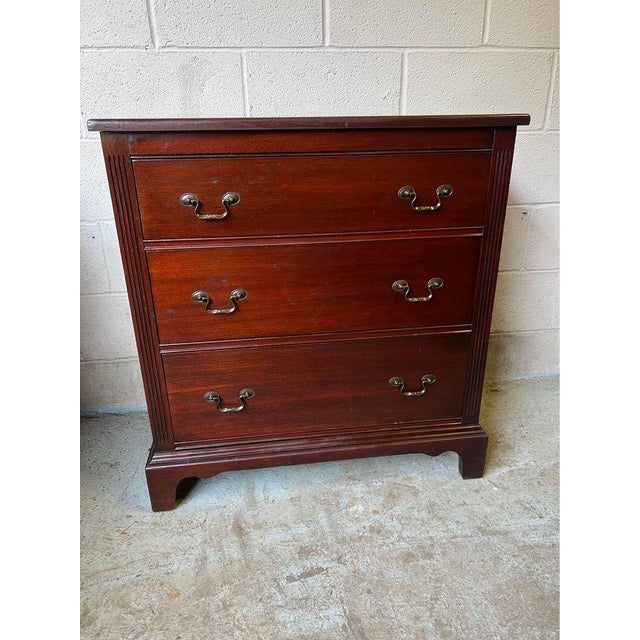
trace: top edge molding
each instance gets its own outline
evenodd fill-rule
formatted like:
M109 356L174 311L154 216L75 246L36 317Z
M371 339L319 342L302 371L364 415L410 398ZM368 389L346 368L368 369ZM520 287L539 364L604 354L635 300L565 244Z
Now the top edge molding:
M385 116L262 118L217 118L137 119L91 119L87 121L87 131L126 132L234 131L285 130L322 130L419 128L511 127L530 124L530 114L486 114L484 115L436 115L414 116Z

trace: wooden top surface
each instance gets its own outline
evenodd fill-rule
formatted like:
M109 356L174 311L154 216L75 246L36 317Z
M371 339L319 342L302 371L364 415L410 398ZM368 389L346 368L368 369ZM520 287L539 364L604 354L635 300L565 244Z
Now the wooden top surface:
M510 127L529 124L531 117L527 114L487 114L481 115L388 116L326 117L282 118L220 118L204 119L200 118L178 119L90 119L87 123L88 131L123 132L170 132L193 131L245 131L274 130L383 129L406 128L455 128L478 127Z

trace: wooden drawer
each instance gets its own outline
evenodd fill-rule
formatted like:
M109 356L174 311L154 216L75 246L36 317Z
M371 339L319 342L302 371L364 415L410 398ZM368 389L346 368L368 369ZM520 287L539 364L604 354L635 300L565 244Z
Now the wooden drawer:
M432 420L455 420L461 416L469 340L469 333L448 335L398 337L237 348L224 348L197 352L164 354L163 360L174 432L176 442L248 439L258 440L263 437L324 431L342 431L378 425L417 423ZM405 393L426 390L422 396L404 396L399 387L389 385L389 379L402 376L406 384ZM244 410L220 412L218 408L236 408L241 406L240 391L249 388L256 394L246 399ZM219 393L220 403L204 399L209 392ZM423 385L421 379L428 374L436 377L435 382Z
M340 242L316 242L173 250L147 251L153 290L156 317L161 343L180 343L227 339L395 328L471 324L473 298L481 236L459 237ZM209 313L205 302L193 301L192 296L197 291L206 292L212 301L208 307L213 310L237 308L233 313ZM408 297L432 298L428 301L408 302L403 291L394 290L393 285L399 279L409 284ZM246 299L230 303L230 293L239 289L247 291ZM429 291L427 283L440 277L442 285Z
M133 161L144 239L241 237L460 227L483 225L491 154L478 151L387 154L355 154L139 159ZM433 205L437 204L436 189L442 185L452 185L453 194L443 199L439 211L418 213L412 210L410 201L399 198L398 191L405 186L413 186L418 196L416 205ZM241 198L223 220L205 220L195 217L195 207L181 204L180 198L186 193L196 194L199 203L198 214L224 214L222 199L226 192L236 192Z

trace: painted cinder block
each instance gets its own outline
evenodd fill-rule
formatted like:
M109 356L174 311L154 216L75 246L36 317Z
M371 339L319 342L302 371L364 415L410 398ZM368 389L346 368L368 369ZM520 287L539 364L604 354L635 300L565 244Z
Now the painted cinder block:
M149 21L147 11L147 4L145 0L81 0L80 7L80 36L81 46L92 47L149 47L151 43Z
M501 46L528 47L544 47L557 48L559 44L559 0L491 0L488 18L488 43Z
M560 65L559 56L558 56L552 90L552 96L548 128L554 130L558 130L560 126L560 89L559 85L560 69Z
M499 271L518 270L522 269L523 258L526 248L527 239L529 224L530 209L523 207L508 207L506 212L499 267Z
M529 232L523 262L523 267L528 270L546 270L559 268L559 236L560 232L559 217L559 206L550 206L533 208L528 220Z
M83 411L102 410L115 408L146 409L146 403L139 363L136 358L111 361L93 361L81 363L80 372L80 388Z
M250 0L227 0L203 1L183 0L155 0L156 29L160 46L235 47L292 46L316 46L322 44L322 2L318 0L280 0L273 2Z
M251 116L300 116L395 115L399 113L400 70L401 56L400 52L307 51L252 51L246 53L248 96Z
M559 132L530 133L524 132L517 136L515 147L509 195L509 204L524 203L555 203L559 201Z
M231 117L244 115L244 109L240 52L122 51L116 50L106 51L86 50L81 53L81 105L83 118L151 118L188 117Z
M80 140L80 216L81 221L113 220L113 216L107 178L102 149L98 138Z
M492 334L489 341L486 372L485 378L487 381L557 374L559 367L559 331L555 329L547 330L497 334Z
M107 294L105 295L85 295L81 297L81 328L80 337L81 361L98 360L105 360L137 356L133 327L127 296L123 294Z
M115 223L111 222L104 222L100 224L102 234L106 267L109 283L109 290L112 292L126 292L126 285Z
M80 225L80 288L81 294L105 293L109 291L109 281L105 265L105 256L100 225L96 223L86 223Z
M482 41L485 0L432 0L428 2L408 2L404 0L361 0L355 1L329 0L329 43L333 46L393 46L406 47L469 46L480 45Z
M471 50L458 51L410 52L407 56L407 88L406 109L408 114L530 113L531 117L530 129L543 127L548 96L553 57L552 52L510 51L489 51Z
M532 272L523 271L519 272L501 272L498 276L491 328L492 332L504 332L527 331L542 329L554 329L559 327L559 273L555 271L546 271Z

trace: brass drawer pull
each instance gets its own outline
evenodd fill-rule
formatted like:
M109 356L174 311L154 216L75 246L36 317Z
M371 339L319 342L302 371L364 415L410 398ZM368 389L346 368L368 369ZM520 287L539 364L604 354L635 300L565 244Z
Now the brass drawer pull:
M229 314L235 312L237 308L237 302L244 300L248 297L247 291L243 289L234 289L230 294L231 308L215 309L210 308L213 302L207 291L198 290L192 293L191 298L194 302L205 304L205 312L213 314Z
M442 203L441 200L452 195L453 189L451 185L446 184L438 186L436 190L437 203L434 205L415 206L415 201L417 200L418 196L414 188L410 186L405 186L398 191L398 198L411 200L411 208L415 211L419 212L428 211L435 211L439 209Z
M392 290L399 292L404 292L405 299L409 302L428 302L433 298L434 290L441 288L444 283L442 279L438 277L434 277L427 282L428 296L422 297L409 297L410 288L408 282L405 280L397 280L392 285Z
M405 391L405 382L403 378L399 377L392 377L389 381L389 385L393 387L399 388L400 392L405 396L423 396L426 392L426 386L435 383L437 379L433 374L426 374L421 378L422 388L420 391Z
M205 401L216 403L217 411L222 413L229 412L238 412L245 409L245 400L255 397L255 391L249 388L245 388L240 391L239 395L240 405L235 407L222 407L221 405L223 401L219 393L211 390L203 395Z
M201 203L197 195L193 193L185 193L179 198L179 202L184 206L193 208L195 216L200 219L207 220L220 220L226 218L230 211L229 207L237 205L240 201L240 195L235 192L227 192L222 197L221 201L224 208L224 212L219 214L204 214L200 213Z

